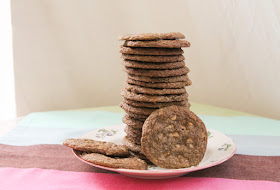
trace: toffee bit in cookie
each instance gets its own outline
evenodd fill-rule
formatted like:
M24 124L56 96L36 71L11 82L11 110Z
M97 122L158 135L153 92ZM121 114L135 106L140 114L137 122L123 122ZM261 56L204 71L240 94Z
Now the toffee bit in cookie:
M63 145L74 149L77 150L87 152L99 153L107 155L118 156L127 156L129 155L129 151L127 147L123 145L117 145L113 143L109 142L96 141L91 139L77 139L69 138L71 139L66 139L63 143Z

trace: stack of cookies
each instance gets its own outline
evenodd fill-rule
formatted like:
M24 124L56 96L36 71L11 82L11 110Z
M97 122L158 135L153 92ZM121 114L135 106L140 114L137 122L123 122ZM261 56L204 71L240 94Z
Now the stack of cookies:
M184 39L185 37L183 34L176 32L170 33L151 33L131 35L125 35L120 38L125 41L120 50L123 59L124 70L127 74L127 80L121 94L124 98L120 106L125 110L126 114L123 118L123 122L126 124L125 131L127 134L122 143L135 152L141 152L141 147L142 127L147 117L154 111L163 107L174 105L189 107L188 99L188 95L184 86L192 85L187 74L189 70L185 65L182 47L189 47L190 43Z

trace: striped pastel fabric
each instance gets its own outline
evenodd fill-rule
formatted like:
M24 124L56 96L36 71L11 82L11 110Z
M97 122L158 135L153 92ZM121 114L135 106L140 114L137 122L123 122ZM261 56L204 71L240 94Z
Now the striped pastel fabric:
M237 152L231 159L217 166L194 172L189 173L181 177L171 179L159 180L150 180L138 179L124 176L120 174L97 168L90 166L76 159L69 148L62 146L63 139L74 137L75 138L93 130L112 125L122 124L121 117L125 114L117 107L106 107L80 110L60 111L33 113L24 118L18 125L18 126L0 137L0 189L121 189L224 189L280 189L280 121L261 117L206 105L192 103L192 111L198 114L205 123L207 128L214 129L224 133L234 139L237 146Z

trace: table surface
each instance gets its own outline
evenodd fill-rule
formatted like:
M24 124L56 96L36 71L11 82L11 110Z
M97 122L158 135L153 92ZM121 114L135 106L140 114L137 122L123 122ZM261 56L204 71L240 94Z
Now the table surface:
M0 134L0 177L1 181L0 185L0 189L121 189L183 189L187 188L200 189L280 189L280 121L256 116L249 114L202 104L192 103L191 110L197 114L204 122L207 128L214 129L219 131L233 138L237 146L237 152L231 159L217 166L187 174L181 177L162 180L146 180L127 177L119 174L90 166L76 159L69 148L64 147L62 143L65 138L75 138L91 131L112 125L122 124L121 118L125 114L118 106L70 110L33 113L28 115L19 122L16 127L7 126Z

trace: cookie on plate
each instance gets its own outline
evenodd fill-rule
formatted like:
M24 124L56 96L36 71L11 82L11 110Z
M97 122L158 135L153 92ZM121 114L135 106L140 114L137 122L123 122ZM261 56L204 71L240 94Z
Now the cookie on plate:
M122 168L127 169L146 170L147 168L147 163L139 158L137 157L119 158L114 158L106 156L101 154L95 153L91 153L89 154L82 154L81 157L84 160L90 162L94 164L112 168Z
M163 168L184 168L198 165L203 158L206 150L207 142L207 132L204 124L199 117L185 107L175 106L169 106L157 110L150 115L146 120L143 126L142 133L141 148L145 156L154 164Z
M141 145L139 145L133 142L125 136L123 139L123 141L122 141L124 146L125 146L129 149L134 152L141 153Z
M129 105L136 107L154 108L160 108L169 106L174 105L183 106L187 106L188 108L188 101L186 100L175 102L143 102L135 101L124 98L123 101L124 102Z
M70 138L65 140L64 139L63 145L74 149L77 150L88 152L99 153L107 155L116 156L125 156L129 155L129 151L128 150L125 146L121 145L117 145L113 143L109 142L96 141L91 139L76 139Z

